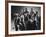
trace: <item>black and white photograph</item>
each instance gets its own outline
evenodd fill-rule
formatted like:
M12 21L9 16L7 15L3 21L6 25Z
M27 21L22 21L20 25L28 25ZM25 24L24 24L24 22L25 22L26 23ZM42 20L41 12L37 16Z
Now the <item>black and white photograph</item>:
M44 20L43 15L43 4L35 4L29 3L31 4L27 3L19 3L15 2L17 3L13 2L15 3L8 3L8 33L11 34L26 34L33 33L31 34L36 33L36 34L39 33L43 33L44 26L43 28L44 25L43 24L43 18Z
M23 31L32 30L40 30L41 29L40 25L41 26L40 22L41 20L41 8L39 7L25 6L11 6L11 30L19 31Z

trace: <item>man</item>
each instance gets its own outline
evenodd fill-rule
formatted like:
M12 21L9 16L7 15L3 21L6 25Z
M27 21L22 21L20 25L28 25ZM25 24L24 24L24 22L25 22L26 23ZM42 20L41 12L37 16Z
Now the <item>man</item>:
M25 30L24 21L24 15L22 15L20 16L21 20L19 24L20 24L19 30L20 29L21 31Z
M27 26L28 18L27 14L29 13L27 9L28 8L25 8L24 17L25 26L25 30L27 30L27 29L28 24Z
M35 20L33 19L35 19L34 15L35 15L33 11L33 8L31 8L31 12L29 18L30 18L27 24L28 24L27 28L28 26L28 30L35 30L36 25L35 24Z
M20 21L20 18L18 14L14 21L15 26L15 30L18 31L20 24L19 25Z
M29 13L27 9L28 8L25 8L24 17L25 23L28 19L27 14Z
M38 16L38 12L36 11L35 19L36 29L37 30L41 29L40 28L40 17Z

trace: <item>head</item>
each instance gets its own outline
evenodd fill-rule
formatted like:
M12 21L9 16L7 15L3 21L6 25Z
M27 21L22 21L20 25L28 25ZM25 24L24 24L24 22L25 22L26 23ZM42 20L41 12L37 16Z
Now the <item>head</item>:
M25 8L25 11L27 11L27 8Z
M31 8L31 12L33 12L33 8Z
M38 11L36 11L36 15L38 15Z

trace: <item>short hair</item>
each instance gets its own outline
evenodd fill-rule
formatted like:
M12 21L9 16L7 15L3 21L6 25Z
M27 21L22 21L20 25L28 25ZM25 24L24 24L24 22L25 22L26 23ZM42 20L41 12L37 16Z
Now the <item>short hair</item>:
M38 14L38 11L36 11L36 14Z

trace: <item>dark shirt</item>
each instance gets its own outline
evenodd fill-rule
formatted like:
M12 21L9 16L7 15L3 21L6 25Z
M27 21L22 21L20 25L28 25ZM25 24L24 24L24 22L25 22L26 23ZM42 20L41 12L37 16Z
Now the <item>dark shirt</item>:
M27 24L26 23L27 29L28 30L35 30L36 24L35 26L35 21L31 23L29 20Z
M28 17L26 15L24 18L25 22L28 21Z

